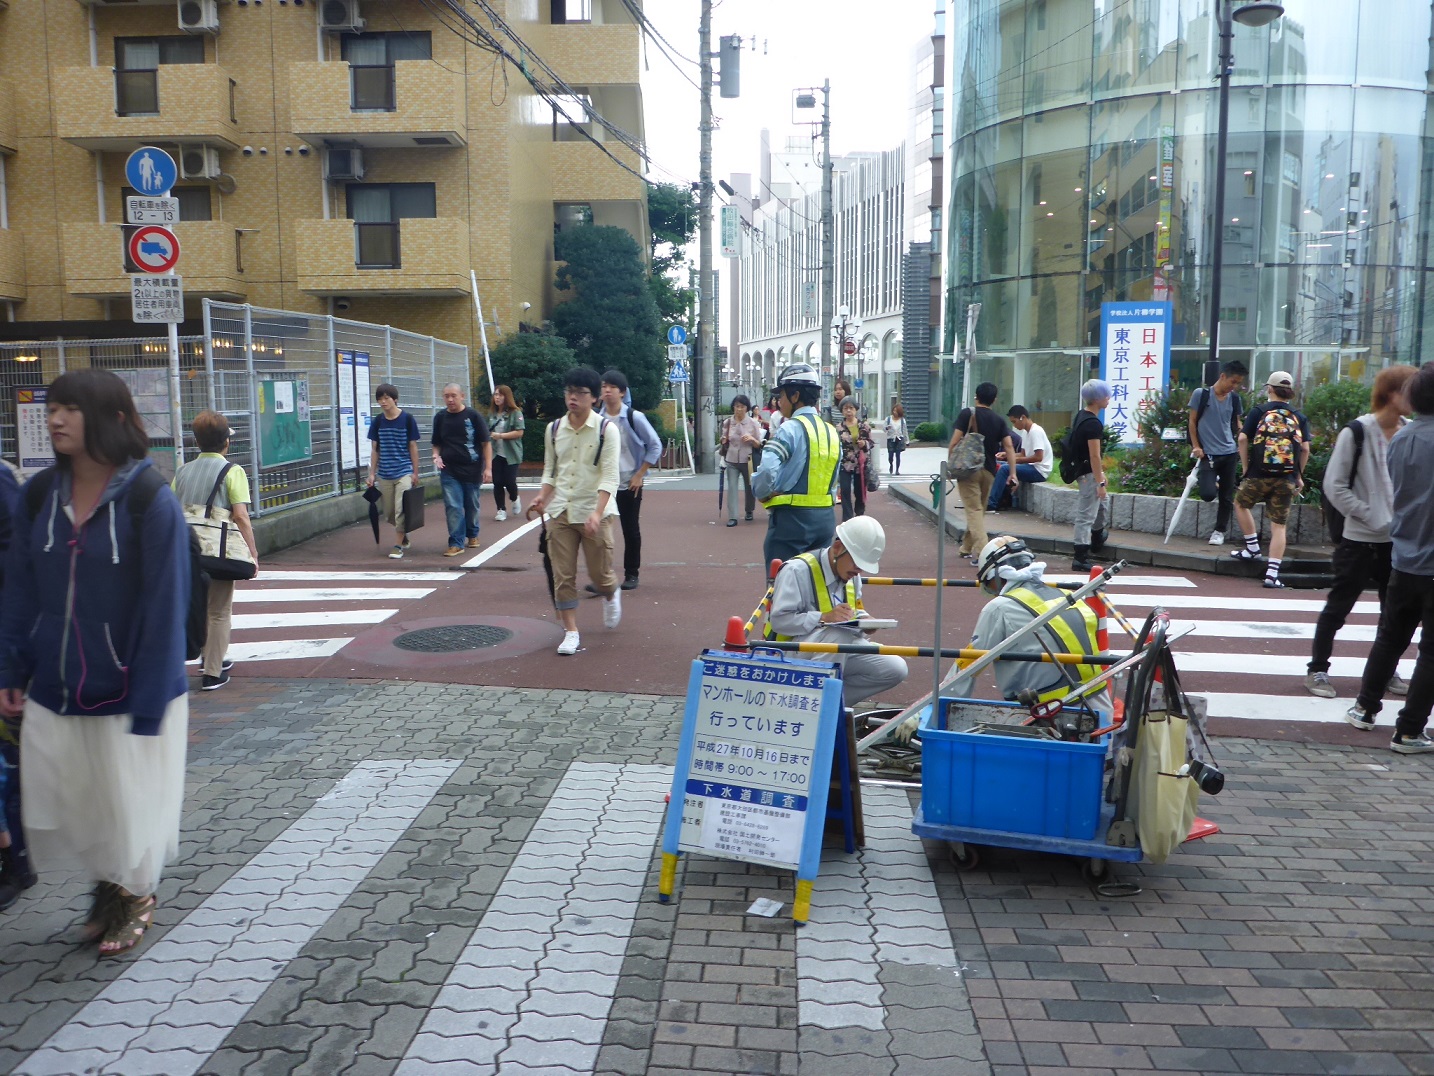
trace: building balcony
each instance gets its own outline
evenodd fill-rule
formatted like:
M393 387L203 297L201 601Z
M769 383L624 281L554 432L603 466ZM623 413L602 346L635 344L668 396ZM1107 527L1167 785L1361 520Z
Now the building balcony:
M300 290L313 295L392 295L418 298L466 295L470 290L469 227L463 220L436 218L409 218L389 223L362 223L347 219L298 221L298 283Z
M18 151L17 129L13 82L0 78L0 153L13 153Z
M549 144L553 201L582 203L603 201L645 200L644 180L623 169L599 147L587 141L562 141ZM636 153L619 142L607 142L602 146L629 167L640 173L644 164Z
M23 233L13 229L0 229L0 301L20 302L25 300L27 296Z
M53 111L57 136L84 149L103 151L127 151L145 143L160 142L208 145L234 150L242 142L236 123L236 83L225 68L214 64L170 64L146 71L122 71L106 67L75 67L58 69L54 81Z
M634 24L602 25L575 23L546 27L546 44L542 53L545 60L569 85L588 87L623 84L636 85L639 81L640 40L638 27Z
M331 141L383 148L460 146L466 144L466 100L462 76L428 60L401 60L390 66L358 66L343 62L299 62L290 66L291 125L297 135L318 148Z
M232 223L221 221L187 221L172 226L180 245L180 260L176 270L183 281L185 296L203 296L246 302L249 290L243 272L243 233ZM70 222L60 224L66 290L73 295L98 299L128 297L131 283L125 267L125 228L118 223Z

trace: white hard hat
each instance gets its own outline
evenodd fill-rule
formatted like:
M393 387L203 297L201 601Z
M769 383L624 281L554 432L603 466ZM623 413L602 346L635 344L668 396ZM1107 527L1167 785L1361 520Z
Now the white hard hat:
M884 531L881 525L875 518L863 515L854 517L837 526L835 534L851 557L856 566L863 574L871 575L879 572L879 560L884 551L886 542Z
M1020 538L1010 535L994 537L979 553L977 561L977 580L984 588L1000 590L1000 582L996 573L1000 566L1008 564L1014 567L1023 567L1030 564L1034 559L1025 543Z
M796 363L787 366L780 371L777 378L777 387L781 388L786 386L807 385L821 389L821 380L819 372L809 364L803 363Z

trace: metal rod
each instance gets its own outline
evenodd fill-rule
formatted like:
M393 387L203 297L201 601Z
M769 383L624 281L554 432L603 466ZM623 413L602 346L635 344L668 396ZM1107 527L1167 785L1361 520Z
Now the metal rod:
M1123 655L1105 654L1091 655L1059 653L1052 654L1006 653L983 649L957 649L863 643L845 643L778 641L762 640L761 647L799 653L854 654L881 655L918 658L946 658L962 661L1010 661L1070 665L1114 665L1125 659Z
M871 585L912 586L935 587L939 582L941 586L972 589L979 587L979 582L975 580L943 579L911 577L861 577L862 586ZM1047 585L1066 590L1075 590L1084 584L1063 582L1061 583L1047 583Z
M937 533L936 560L934 635L933 647L939 649L942 639L944 581L944 552L946 528L946 491L949 466L948 461L942 460L938 470L938 493L936 506L936 529ZM934 717L939 711L940 685L942 676L939 662L933 662L933 691L929 697ZM858 743L858 753L863 749Z

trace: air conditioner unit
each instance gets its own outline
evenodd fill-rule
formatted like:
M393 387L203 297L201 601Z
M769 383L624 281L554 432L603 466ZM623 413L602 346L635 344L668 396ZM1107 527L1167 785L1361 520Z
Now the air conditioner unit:
M181 179L217 179L221 174L221 170L218 151L215 147L201 146L181 146L179 168Z
M189 34L217 34L220 30L220 25L217 7L217 0L178 0L178 27Z
M322 0L319 7L320 26L323 30L333 32L356 32L364 29L365 23L360 15L358 0Z
M337 181L362 180L365 174L362 152L359 147L329 147L324 150L324 175L326 179Z

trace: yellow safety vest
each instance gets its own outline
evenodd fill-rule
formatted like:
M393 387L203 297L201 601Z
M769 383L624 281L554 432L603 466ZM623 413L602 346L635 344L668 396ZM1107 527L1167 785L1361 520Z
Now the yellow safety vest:
M1093 655L1100 652L1097 642L1098 621L1095 614L1084 601L1077 601L1073 607L1063 598L1045 600L1027 587L1017 587L1002 595L1014 600L1038 617L1053 608L1061 608L1062 615L1055 617L1046 624L1060 642L1064 653ZM1081 664L1067 667L1083 683L1104 671L1102 666ZM1037 694L1040 701L1062 698L1068 694L1073 685L1064 682ZM1079 624L1073 623L1069 616L1072 612L1080 616ZM1077 635L1077 627L1083 628L1083 635Z
M834 607L825 580L825 574L820 562L821 553L807 552L792 559L803 561L810 571L819 611L824 615ZM846 583L845 602L857 610L862 608L857 591L855 579ZM764 638L781 642L791 641L792 637L776 633L768 620L764 628Z
M775 494L763 503L768 509L781 506L820 508L830 508L835 504L831 492L832 482L840 462L841 451L838 436L832 427L809 416L794 416L795 421L807 432L808 464L805 486L802 492L783 493Z

